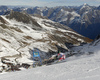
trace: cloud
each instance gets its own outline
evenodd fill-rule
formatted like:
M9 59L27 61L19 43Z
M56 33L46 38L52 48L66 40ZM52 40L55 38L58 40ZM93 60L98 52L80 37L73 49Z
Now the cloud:
M90 3L93 2L100 2L100 0L76 0L79 1L90 2Z
M0 5L22 5L35 6L47 6L51 7L56 6L66 6L79 5L83 5L81 4L85 3L93 5L100 5L99 2L100 4L100 0L0 0Z
M99 5L100 0L42 0L40 1L45 1L42 5L43 7L43 5L52 7L53 6L74 6L72 5L77 6L84 4L85 3L86 3L90 5L96 5L96 6L100 5L100 3Z
M95 0L98 2L100 2L100 0Z
M0 5L23 5L36 6L41 6L47 2L36 0L0 0Z
M55 0L53 1L53 0L48 2L44 5L51 6L65 6L66 4L66 7L69 3L72 4L73 0Z

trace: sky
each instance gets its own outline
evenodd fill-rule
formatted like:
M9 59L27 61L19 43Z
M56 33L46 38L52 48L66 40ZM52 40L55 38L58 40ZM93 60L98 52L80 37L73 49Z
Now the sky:
M33 6L43 6L41 7L46 6L50 7L59 6L77 6L81 5L85 3L90 4L88 5L99 6L100 4L100 0L0 0L0 5L20 5Z

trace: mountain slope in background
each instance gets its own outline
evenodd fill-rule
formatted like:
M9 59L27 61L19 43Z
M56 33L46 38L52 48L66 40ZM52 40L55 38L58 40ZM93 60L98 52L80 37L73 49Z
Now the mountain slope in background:
M25 13L23 13L11 11L10 14L4 16L0 16L0 57L2 57L1 60L2 63L6 63L3 61L7 61L16 65L16 64L20 64L24 63L33 64L32 55L31 55L33 48L38 48L41 52L41 57L44 58L49 57L46 55L50 55L50 52L57 52L58 50L58 46L62 48L67 51L68 49L66 45L66 43L70 43L75 45L79 45L81 43L86 42L84 43L91 42L92 40L83 36L82 36L75 32L73 30L66 26L64 26L58 23L51 21L51 20L38 17L31 16ZM1 64L1 66L3 65L5 64Z
M91 43L84 45L79 46L77 47L73 47L72 50L79 53L79 54L82 53L91 54L98 53L100 50L99 51L100 41L100 35L98 35L96 39Z

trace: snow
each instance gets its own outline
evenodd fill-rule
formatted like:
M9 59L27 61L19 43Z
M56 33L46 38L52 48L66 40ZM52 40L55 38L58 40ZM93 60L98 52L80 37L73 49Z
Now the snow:
M41 50L42 51L48 52L49 51L48 47L47 42L36 42L32 44L33 46L34 47L35 47ZM49 43L49 42L48 41L48 43Z
M80 15L74 11L70 12L68 11L64 11L62 8L61 11L63 13L60 14L58 18L60 18L62 19L58 22L67 21L68 20L68 16L69 14L73 16L72 17L71 16L70 21L74 20L76 16L77 17L80 17Z
M6 79L13 80L33 80L31 79L38 80L62 80L60 79L65 80L100 80L100 54L98 53L96 53L92 55L85 55L81 56L77 57L79 56L74 56L66 59L67 62L56 64L48 66L43 66L31 69L19 71L17 72L4 73L0 74L0 80L8 80Z
M80 15L74 11L70 13L74 16L69 20L73 21L71 20L75 19L75 17L80 17Z
M13 80L33 80L31 79L38 80L100 80L100 48L99 50L100 46L100 39L90 44L85 44L87 45L80 46L73 48L74 51L79 52L80 49L80 52L86 52L84 53L88 52L87 53L91 51L95 53L90 55L88 54L80 55L76 55L69 57L65 59L66 62L50 65L47 66L43 65L44 66L29 69L25 70L27 69L21 69L22 71L11 72L7 73L4 72L0 74L0 80L8 80L6 79ZM66 52L65 54L67 54ZM54 54L53 56L55 56ZM22 57L24 58L26 57ZM23 60L25 59L21 59ZM27 59L26 61L28 61Z
M24 55L22 58L17 59L17 62L21 64L24 62L24 63L28 63L28 64L32 65L34 61L28 59L27 56Z
M81 46L75 47L72 49L73 51L82 52L89 53L87 52L99 53L100 51L99 52L100 46L100 39L98 40L97 40L94 42L90 44L88 44Z
M91 11L91 8L88 4L84 3L81 8L80 10L85 9L89 11L90 9Z
M84 42L82 39L76 39L79 41Z

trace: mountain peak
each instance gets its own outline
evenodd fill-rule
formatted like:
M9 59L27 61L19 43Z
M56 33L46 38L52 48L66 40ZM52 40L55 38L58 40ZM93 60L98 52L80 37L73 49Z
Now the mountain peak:
M85 3L82 5L86 6L89 4Z
M79 7L82 9L90 9L90 6L86 3L85 3L81 6Z
M90 6L86 3L85 3L81 6L83 7L87 7Z

